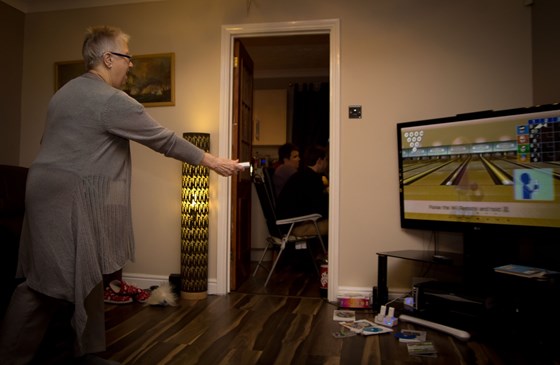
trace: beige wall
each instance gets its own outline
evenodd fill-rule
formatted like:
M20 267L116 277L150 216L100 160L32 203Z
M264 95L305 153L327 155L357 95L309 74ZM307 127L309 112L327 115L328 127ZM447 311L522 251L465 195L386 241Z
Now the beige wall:
M254 111L253 118L254 120L253 145L274 145L278 146L286 143L287 113L287 89L268 89L264 90L254 90Z
M0 2L0 43L3 49L0 59L0 70L3 70L0 85L0 164L19 165L20 127L21 74L22 76L24 14L18 11L2 2Z
M136 54L176 52L176 107L149 108L150 113L165 126L177 131L204 131L212 134L212 151L216 153L218 144L220 85L220 31L223 24L282 22L297 20L340 19L341 113L340 158L340 209L330 220L338 220L340 227L339 285L343 288L371 288L376 282L377 273L376 252L404 248L429 248L428 233L404 231L399 228L395 122L435 117L478 110L510 108L531 105L531 10L520 1L502 0L415 1L411 0L314 0L254 1L248 12L246 1L219 0L207 1L168 0L163 2L30 14L26 15L25 36L20 163L29 166L37 152L46 108L53 91L53 62L78 59L84 29L87 25L104 23L120 26L132 35L130 50ZM160 156L136 144L133 148L133 216L137 241L137 260L126 267L126 272L164 277L179 270L179 217L180 163ZM413 265L390 261L390 287L409 287L409 274L415 274ZM216 278L217 216L216 205L211 206L210 261L209 275L211 280ZM347 120L348 105L363 105L363 119ZM212 202L216 201L217 175L211 175ZM461 241L456 235L441 241ZM450 247L461 250L455 242Z

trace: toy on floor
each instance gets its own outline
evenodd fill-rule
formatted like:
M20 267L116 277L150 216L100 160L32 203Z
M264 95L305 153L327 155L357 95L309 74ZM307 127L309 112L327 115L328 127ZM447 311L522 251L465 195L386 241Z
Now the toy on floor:
M167 282L163 282L161 285L152 289L150 297L147 299L146 303L153 306L177 306L177 297L173 290L172 286Z

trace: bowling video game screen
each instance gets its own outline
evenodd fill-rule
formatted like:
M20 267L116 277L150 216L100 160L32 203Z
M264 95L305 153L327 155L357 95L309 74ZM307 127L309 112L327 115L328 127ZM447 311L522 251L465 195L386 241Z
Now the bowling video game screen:
M490 225L560 228L560 106L549 106L518 109L402 123L397 124L399 155L401 222L402 228L457 229L463 223L479 226Z

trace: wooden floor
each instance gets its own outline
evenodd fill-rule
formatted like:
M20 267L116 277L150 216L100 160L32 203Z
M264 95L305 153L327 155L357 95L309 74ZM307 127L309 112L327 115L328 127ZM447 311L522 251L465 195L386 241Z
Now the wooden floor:
M433 342L438 352L435 358L409 357L405 343L401 343L392 335L356 336L343 339L334 338L332 334L340 328L332 318L336 306L319 297L318 277L312 272L303 276L288 264L274 276L269 288L263 288L265 273L251 279L237 291L223 296L210 295L207 299L196 301L181 300L177 307L153 307L140 304L106 305L106 331L107 351L100 356L126 364L206 364L210 365L231 364L241 365L262 364L323 364L327 365L382 364L504 364L560 364L551 360L552 356L524 339L517 341L497 341L493 344L474 341L462 342L442 333L421 328L428 331L428 340ZM48 339L36 364L63 364L68 355L68 347ZM357 317L372 319L374 314L371 310L357 311ZM415 328L409 324L401 324L399 328ZM539 333L529 334L534 339Z
M262 267L258 269L255 276L251 276L236 290L237 292L255 294L265 294L304 297L313 297L318 298L321 296L319 275L316 268L311 260L311 258L306 250L293 250L286 248L285 252L281 258L271 278L266 287L264 286L268 273L267 268L271 267L270 262L265 262ZM256 262L252 262L252 275L256 267ZM319 262L316 267L319 267Z

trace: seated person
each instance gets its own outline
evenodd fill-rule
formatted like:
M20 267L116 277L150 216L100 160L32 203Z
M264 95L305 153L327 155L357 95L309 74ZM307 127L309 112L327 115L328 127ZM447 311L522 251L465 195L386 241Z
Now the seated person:
M296 172L299 167L300 159L299 150L296 145L291 143L287 143L279 147L278 151L279 159L279 164L276 168L272 177L273 181L274 191L277 198L282 189L289 178Z
M328 195L323 180L323 174L327 172L328 168L327 152L325 148L318 146L313 146L306 151L302 165L298 171L291 176L280 193L277 200L277 218L281 219L317 213L321 214L323 218L318 221L320 234L324 236L328 235ZM316 234L315 228L312 223L305 223L296 226L292 231L294 235L300 236Z

